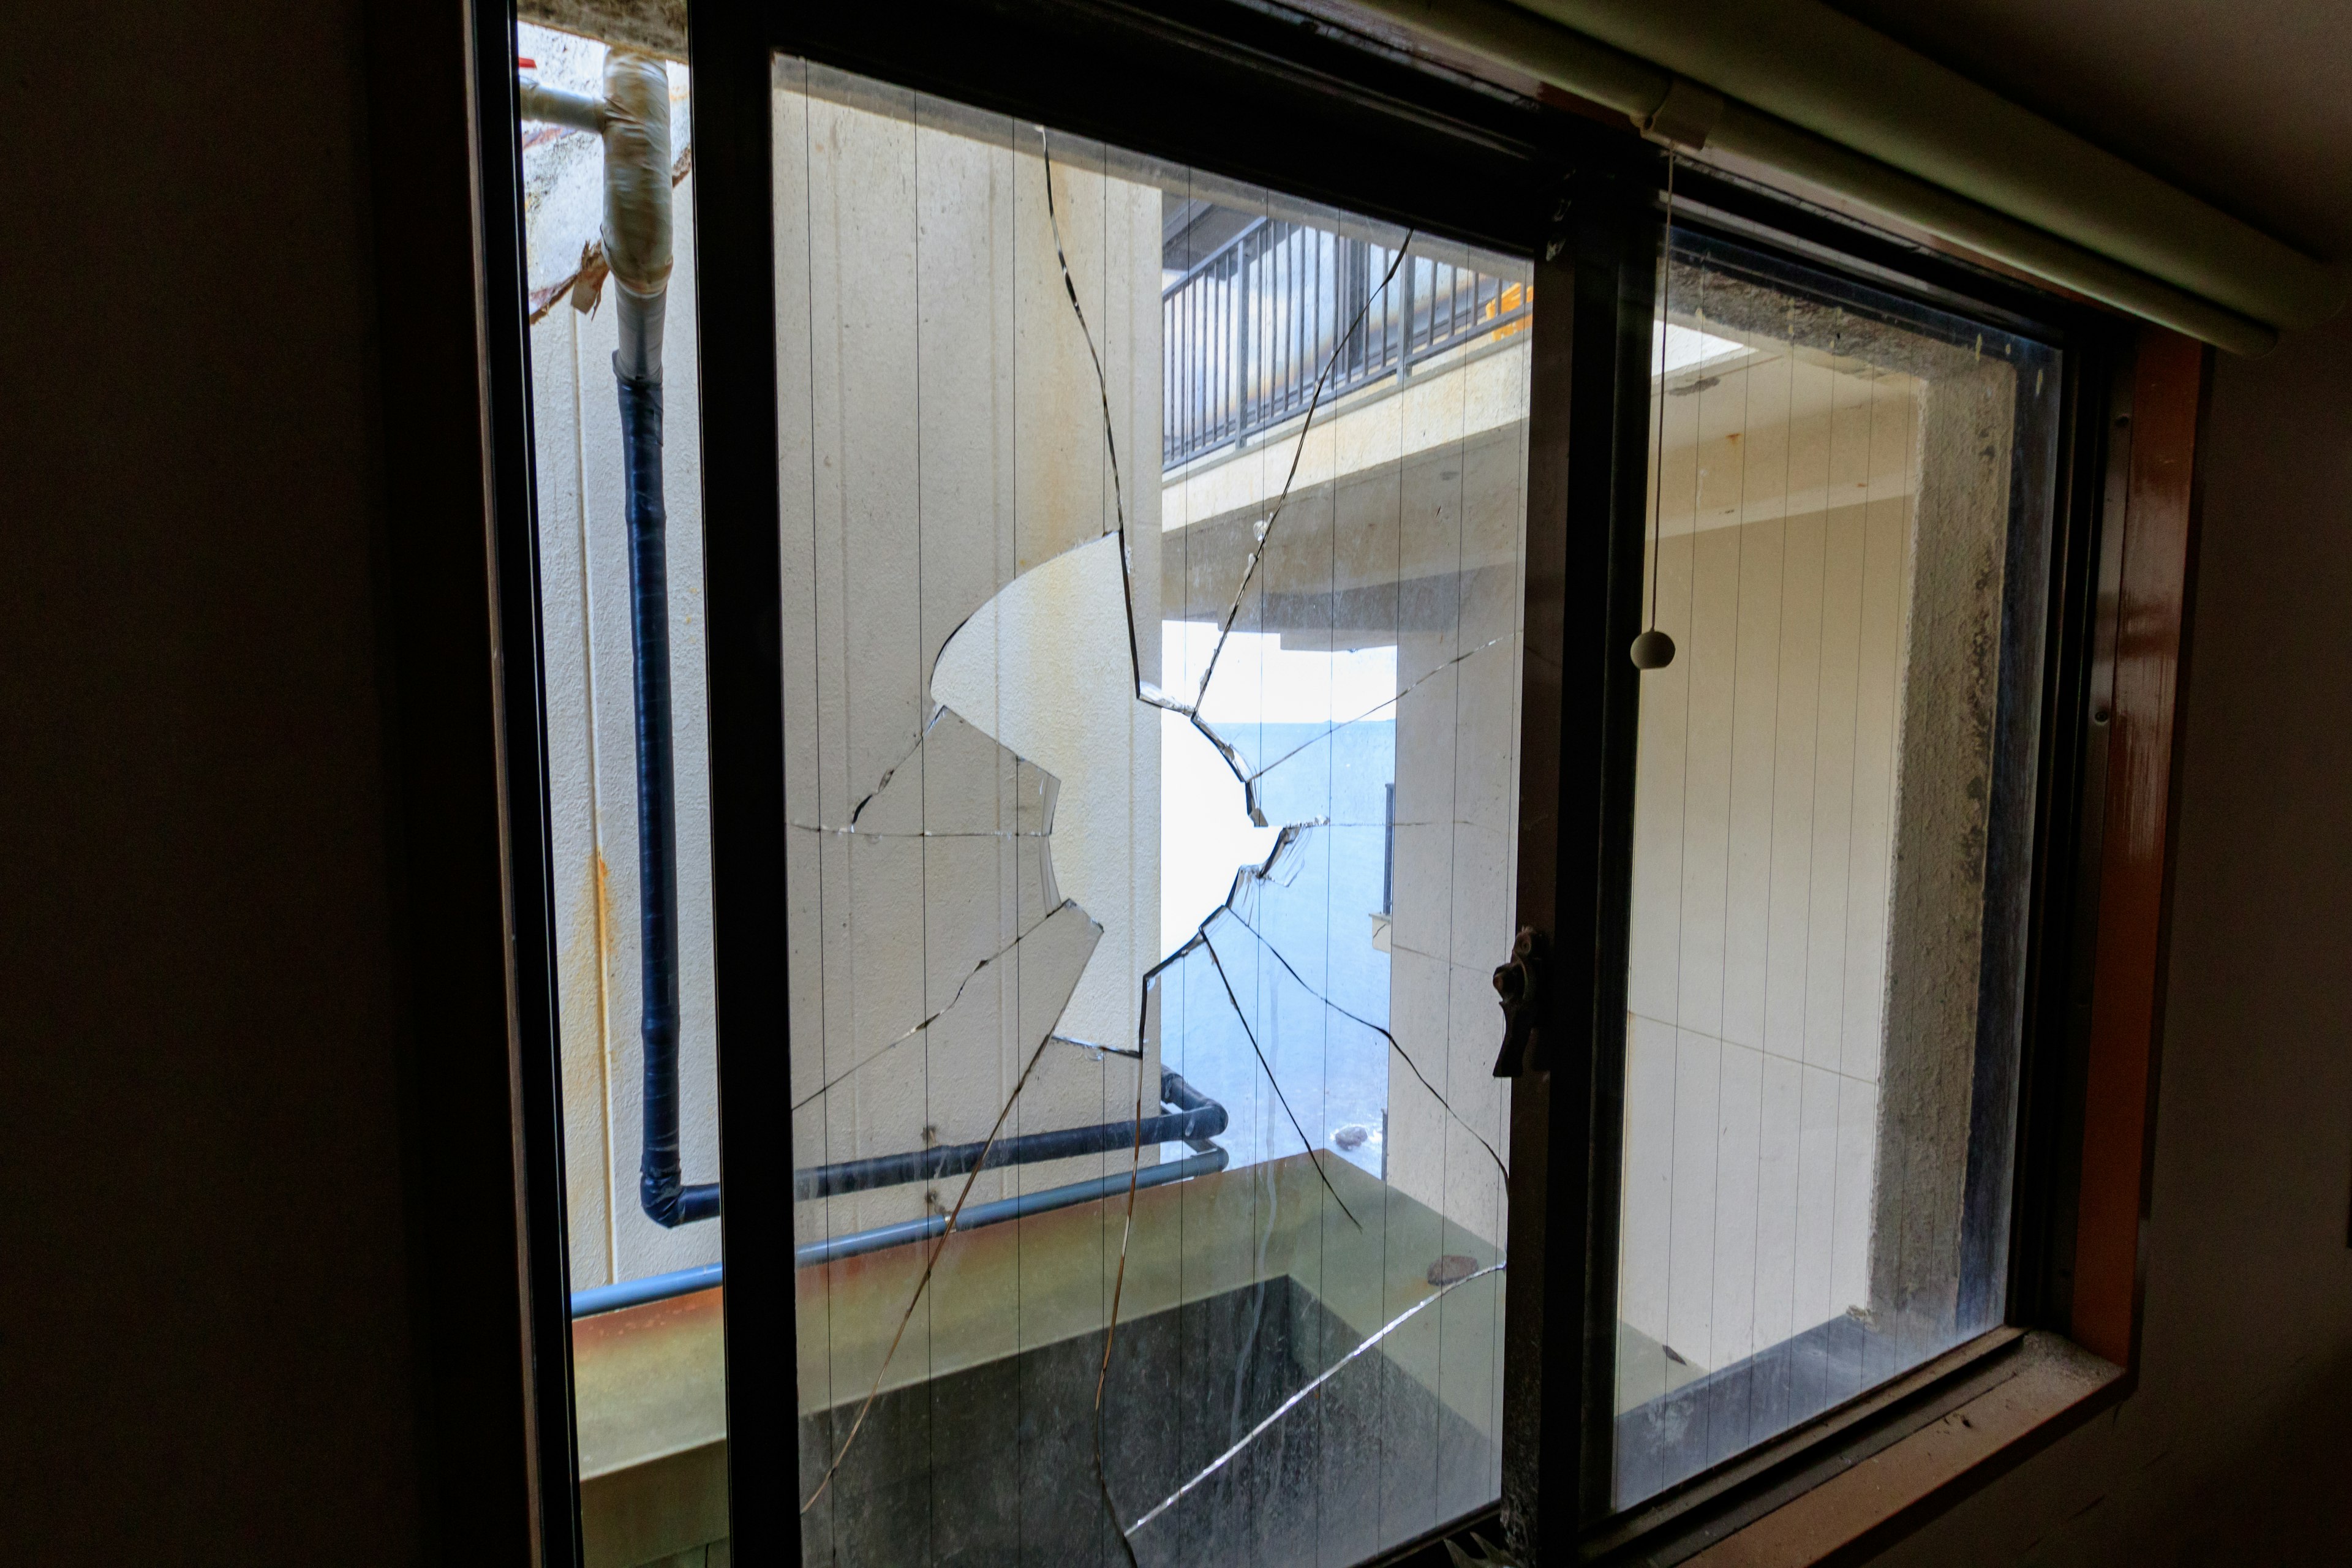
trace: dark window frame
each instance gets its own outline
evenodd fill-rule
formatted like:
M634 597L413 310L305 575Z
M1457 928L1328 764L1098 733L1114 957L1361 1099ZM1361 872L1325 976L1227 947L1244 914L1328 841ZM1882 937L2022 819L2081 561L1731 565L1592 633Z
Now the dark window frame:
M1514 1191L1513 1252L1525 1216L1541 1265L1510 1274L1504 1496L1538 1559L1676 1561L1927 1422L2014 1353L2023 1327L2068 1333L2126 1366L2097 1403L2128 1394L2137 1354L2137 1240L2116 1237L2118 1205L2143 1215L2169 883L2171 774L2147 763L2173 757L2196 516L2192 447L2207 369L2204 352L1737 179L1685 170L1676 216L2053 342L2065 365L2037 813L2007 1328L1628 1513L1586 1527L1596 1477L1605 1497L1610 1334L1546 1335L1541 1303L1557 1292L1587 1325L1613 1318L1614 1171L1622 1047L1604 1025L1623 980L1634 679L1620 651L1638 614L1640 511L1660 154L1626 132L1422 67L1317 22L1239 0L1172 0L1148 12L1115 0L992 0L903 11L691 5L702 298L739 301L703 346L704 423L717 953L729 1265L729 1395L737 1550L749 1561L798 1561L797 1515L767 1506L772 1477L798 1473L791 1264L790 1156L755 1111L784 1060L782 780L772 319L757 307L772 289L768 127L771 50L784 50L1536 258L1558 307L1538 320L1529 510L1609 518L1609 529L1558 537L1542 607L1561 729L1525 734L1527 783L1548 782L1558 839L1522 847L1522 909L1549 901L1556 954L1552 1069L1514 1089L1514 1144L1550 1151L1545 1127L1583 1128L1584 1143ZM510 1110L506 1146L521 1257L520 1363L534 1535L543 1562L578 1560L541 712L510 5L466 5L475 213L465 273L474 280L481 447L447 460L481 495L499 764ZM1176 114L1202 94L1387 157L1270 161L1236 140L1246 116ZM2167 612L2153 678L2117 677L2119 604ZM487 1151L485 1130L425 1106L415 1123L420 1162L456 1131ZM1571 718L1602 739L1602 767L1564 773L1557 747ZM425 632L425 593L396 594L394 623ZM388 387L450 378L387 354ZM2134 395L2164 416L2160 433L2131 435ZM401 205L393 150L379 149L377 185ZM1529 647L1538 646L1538 562L1529 560ZM429 761L409 760L409 789L423 787ZM1570 550L1587 569L1572 606ZM390 412L388 443L416 423ZM2118 847L2109 819L2135 825Z
M2080 1080L2084 1041L2078 1021L2050 1001L2091 964L2077 887L2098 865L2079 847L2105 815L2102 798L2079 793L2084 750L2098 740L2081 695L2090 673L2084 650L2113 640L2114 594L2098 594L2101 510L2083 481L2109 459L2103 433L2107 399L2127 390L2133 344L2129 327L1724 176L1685 168L1677 173L1675 226L1763 249L1908 300L2031 336L2059 350L2061 426L2056 435L2040 724L2029 805L2032 813L2015 1146L2000 1168L2011 1176L2007 1292L2000 1327L1626 1510L1610 1507L1614 1336L1600 1331L1613 1321L1623 1079L1623 982L1630 882L1632 799L1633 714L1616 721L1608 704L1635 705L1634 675L1621 656L1640 616L1596 597L1590 614L1611 618L1601 733L1605 795L1599 807L1597 973L1561 973L1591 1042L1590 1083L1579 1087L1591 1126L1581 1248L1587 1266L1580 1462L1573 1477L1528 1478L1528 1504L1506 1494L1505 1513L1540 1521L1523 1539L1542 1562L1559 1548L1559 1490L1572 1488L1581 1522L1568 1538L1584 1561L1678 1562L1788 1499L1793 1480L1819 1474L1825 1448L1851 1458L1883 1447L1947 1412L1949 1394L2015 1353L2024 1329L2065 1331L2082 1100L2064 1088ZM1630 487L1637 515L1617 521L1637 551L1643 540L1638 466ZM1620 408L1648 409L1646 377L1622 392ZM1555 1081L1550 1116L1559 1118L1562 1089ZM1549 1206L1574 1198L1555 1184ZM1548 1366L1548 1391L1566 1381ZM1972 1147L1970 1182L1983 1178ZM1639 562L1623 575L1638 589Z

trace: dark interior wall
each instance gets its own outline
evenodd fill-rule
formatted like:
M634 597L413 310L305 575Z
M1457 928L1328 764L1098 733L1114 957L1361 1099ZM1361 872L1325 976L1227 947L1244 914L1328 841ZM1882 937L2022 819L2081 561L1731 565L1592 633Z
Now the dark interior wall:
M0 1561L126 1563L394 1563L425 1559L395 1045L397 1000L383 668L364 56L359 0L0 5L0 103L19 138L0 159Z
M2352 1252L2346 1244L2352 1190L2352 318L2291 338L2267 358L2218 360L2205 440L2202 514L2147 1276L2142 1381L2137 1394L1886 1555L1888 1564L2319 1563L2352 1559Z

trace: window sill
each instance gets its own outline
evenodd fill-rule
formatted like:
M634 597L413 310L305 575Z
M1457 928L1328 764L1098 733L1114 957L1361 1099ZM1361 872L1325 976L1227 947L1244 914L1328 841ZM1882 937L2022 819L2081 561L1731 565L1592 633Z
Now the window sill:
M2055 1334L2033 1331L1986 1374L1993 1380L1940 1415L1684 1560L1696 1568L1811 1568L1862 1561L2049 1445L2131 1391L2126 1372Z

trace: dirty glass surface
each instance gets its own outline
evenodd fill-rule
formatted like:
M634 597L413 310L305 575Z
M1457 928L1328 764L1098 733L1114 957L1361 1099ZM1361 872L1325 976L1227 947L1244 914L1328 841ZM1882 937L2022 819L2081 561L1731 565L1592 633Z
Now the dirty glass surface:
M773 71L793 1097L803 1541L811 1563L1351 1563L1496 1498L1507 1149L1491 970L1510 946L1530 298L1526 264L786 58Z
M2002 1321L2032 773L2058 372L2052 350L1737 246L1677 230L1661 281L1650 494L1654 535L1644 605L1676 647L1671 663L1641 676L1624 1103L1614 1501L1628 1507L1880 1384Z
M718 1129L710 896L690 95L686 66L526 23L518 34L532 433L560 1040L563 1175L583 1553L590 1563L692 1559L728 1539ZM612 198L616 182L633 193L616 239ZM633 282L660 309L621 307Z

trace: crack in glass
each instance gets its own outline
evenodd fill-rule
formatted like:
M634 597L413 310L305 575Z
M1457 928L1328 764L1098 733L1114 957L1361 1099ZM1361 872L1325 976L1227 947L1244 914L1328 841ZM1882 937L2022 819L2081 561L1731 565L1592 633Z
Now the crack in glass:
M1407 718L1444 726L1449 749L1467 712L1465 670L1517 645L1516 600L1487 595L1475 574L1504 571L1515 595L1517 511L1502 511L1500 524L1430 501L1429 521L1408 546L1400 523L1341 524L1333 509L1346 504L1338 478L1303 487L1310 447L1364 384L1351 368L1375 338L1410 342L1421 317L1391 297L1399 278L1413 279L1437 342L1437 284L1468 270L1427 260L1408 230L1392 247L1302 225L1258 220L1267 277L1356 276L1358 294L1300 317L1292 306L1269 306L1258 327L1311 353L1294 384L1289 451L1272 500L1234 535L1235 552L1192 557L1196 540L1128 491L1148 479L1121 475L1119 427L1135 387L1136 323L1145 318L1112 291L1115 176L1127 177L1123 155L1085 144L1074 163L1042 127L1010 127L1009 163L1021 179L996 186L1016 228L1024 209L1043 221L1033 231L1045 263L1024 308L1039 300L1049 278L1073 357L1025 396L1068 395L1074 407L1078 384L1097 422L1110 515L1079 533L1064 523L1035 536L1050 542L1033 557L1024 543L1029 491L1016 491L1014 549L999 544L992 591L984 555L976 576L934 542L919 505L900 535L914 544L918 569L898 588L923 608L915 649L921 674L911 707L883 687L869 692L855 684L877 620L895 610L880 580L853 609L849 595L882 543L880 521L834 542L813 516L806 561L817 607L802 710L817 714L803 767L822 770L823 789L799 789L790 818L814 921L799 963L823 980L806 997L807 1037L824 1043L814 1060L848 1064L815 1075L821 1081L793 1097L794 1114L823 1118L798 1147L893 1148L884 1126L920 1120L923 1144L970 1143L974 1111L992 1111L980 1156L946 1205L945 1221L869 1327L836 1322L830 1332L871 1349L834 1352L829 1365L856 1378L856 1403L829 1407L822 1473L804 1471L803 1514L834 1498L824 1531L883 1528L844 1498L845 1471L894 1463L899 1438L877 1438L877 1422L898 1433L914 1408L901 1395L949 1375L931 1361L949 1323L968 1309L943 1281L982 1263L959 1264L950 1244L978 1246L994 1212L1012 1205L1025 1218L1010 1235L1072 1212L1054 1206L1063 1177L986 1161L1018 1116L1057 1129L1100 1116L1125 1169L1083 1185L1103 1202L1102 1226L1119 1201L1116 1261L1107 1228L1098 1232L1105 1298L1088 1362L1088 1454L1070 1455L1090 1471L1108 1528L1097 1548L1140 1567L1133 1531L1167 1518L1187 1519L1234 1486L1254 1486L1262 1466L1241 1458L1349 1367L1377 1363L1374 1402L1404 1400L1445 1442L1471 1446L1482 1428L1397 1378L1396 1349L1454 1310L1419 1317L1425 1309L1501 1270L1499 1248L1464 1228L1464 1220L1390 1194L1387 1069L1423 1098L1403 1110L1434 1121L1412 1136L1436 1161L1423 1184L1479 1213L1479 1230L1498 1238L1508 1165L1475 1115L1499 1129L1485 1081L1471 1086L1491 1103L1467 1114L1448 1091L1449 1068L1425 1068L1400 1038L1385 977L1391 952L1432 969L1439 1002L1454 1009L1421 1020L1444 1038L1491 1029L1491 1001L1465 985L1451 1004L1445 976L1482 962L1423 950L1449 947L1444 914L1436 926L1398 914L1381 873L1400 883L1398 828L1446 825L1439 839L1491 833L1499 849L1508 847L1508 819L1457 807L1444 790L1400 812L1395 732ZM1128 1389L1170 1330L1203 1313L1241 1337L1217 1363L1231 1367L1232 1428L1212 1445L1223 1451L1133 1525L1122 1525L1115 1494L1131 1488L1157 1497L1156 1472L1139 1471L1129 1449L1150 1439ZM900 148L938 147L931 102L807 68L801 80L833 83L787 110L803 116L792 147L814 171L820 155L877 158L886 136ZM1128 737L1160 736L1159 871L1122 890L1102 879L1119 821L1106 830L1101 801L1127 766L1115 753L1124 724ZM1246 1205L1217 1222L1253 1238L1254 1259L1226 1295L1169 1304L1170 1248L1182 1215ZM1218 1169L1250 1173L1231 1198L1197 1176L1148 1184L1146 1122L1155 1072L1170 1114L1206 1089L1222 1131L1189 1140ZM1151 914L1158 915L1157 958L1127 972L1134 977L1123 1024L1102 1007L1086 973L1112 933L1118 950L1107 974L1150 938ZM1074 442L1053 447L1034 505L1081 504L1089 464ZM903 1198L862 1188L816 1211L820 1237L903 1211ZM1326 1223L1360 1237L1359 1278L1325 1273L1297 1250ZM1373 582L1392 602L1381 615L1351 599L1341 625L1339 552L1372 552ZM992 1057L1019 1064L1009 1091L984 1099L939 1099L939 1083L971 1079ZM1165 589L1171 551L1184 551L1184 572L1223 576L1208 615L1194 616L1192 581ZM1123 662L1124 721L1096 706L1085 686L1112 658ZM1181 695L1163 681L1179 632L1202 634L1179 651L1198 661L1201 678ZM1224 880L1223 899L1170 911L1179 876ZM1055 329L1033 314L1017 339L1033 356L1054 354ZM1233 821L1202 837L1170 813L1225 811ZM1146 1191L1176 1230L1144 1246ZM1499 1300L1468 1309L1488 1358ZM1502 721L1511 721L1517 666L1497 661ZM1504 531L1475 558L1465 544L1444 542L1479 526ZM811 457L806 470L813 496L846 481ZM961 328L940 311L919 311L920 331L950 338ZM949 106L936 111L952 133L974 123L1002 124ZM1175 184L1151 189L1150 222L1176 210ZM1040 201L1031 207L1023 143L1033 134ZM1413 1444L1438 1441L1409 1433L1381 1437L1402 1461ZM1448 457L1459 468L1458 438L1419 465L1433 476ZM1391 1247L1404 1247L1414 1260L1395 1281L1387 1278ZM1496 731L1496 763L1516 755L1511 731ZM1197 744L1202 764L1226 781L1214 785L1181 752ZM983 1175L1013 1198L980 1205ZM1167 1540L1198 1531L1199 1522L1160 1524ZM1350 903L1358 924L1334 935L1332 922ZM924 460L934 453L919 423L908 426ZM1466 753L1456 773L1471 779L1486 753ZM806 406L815 432L826 406L813 392ZM948 584L935 603L927 577L935 565ZM1447 900L1458 894L1441 868L1433 884ZM851 1276L834 1273L821 1289L851 1289ZM811 338L808 373L817 385L819 340ZM1146 1289L1130 1345L1130 1301ZM927 224L953 195L929 198ZM855 800L845 818L822 802ZM1147 731L1132 714L1166 716ZM817 283L803 313L819 315ZM1187 1447L1211 1435L1185 1427ZM906 189L925 189L916 163ZM923 1192L935 1216L943 1193ZM1150 889L1157 884L1162 904L1148 911ZM1398 558L1392 570L1378 563L1381 549ZM1402 349L1391 351L1404 389ZM1332 556L1328 567L1314 566L1318 551Z

